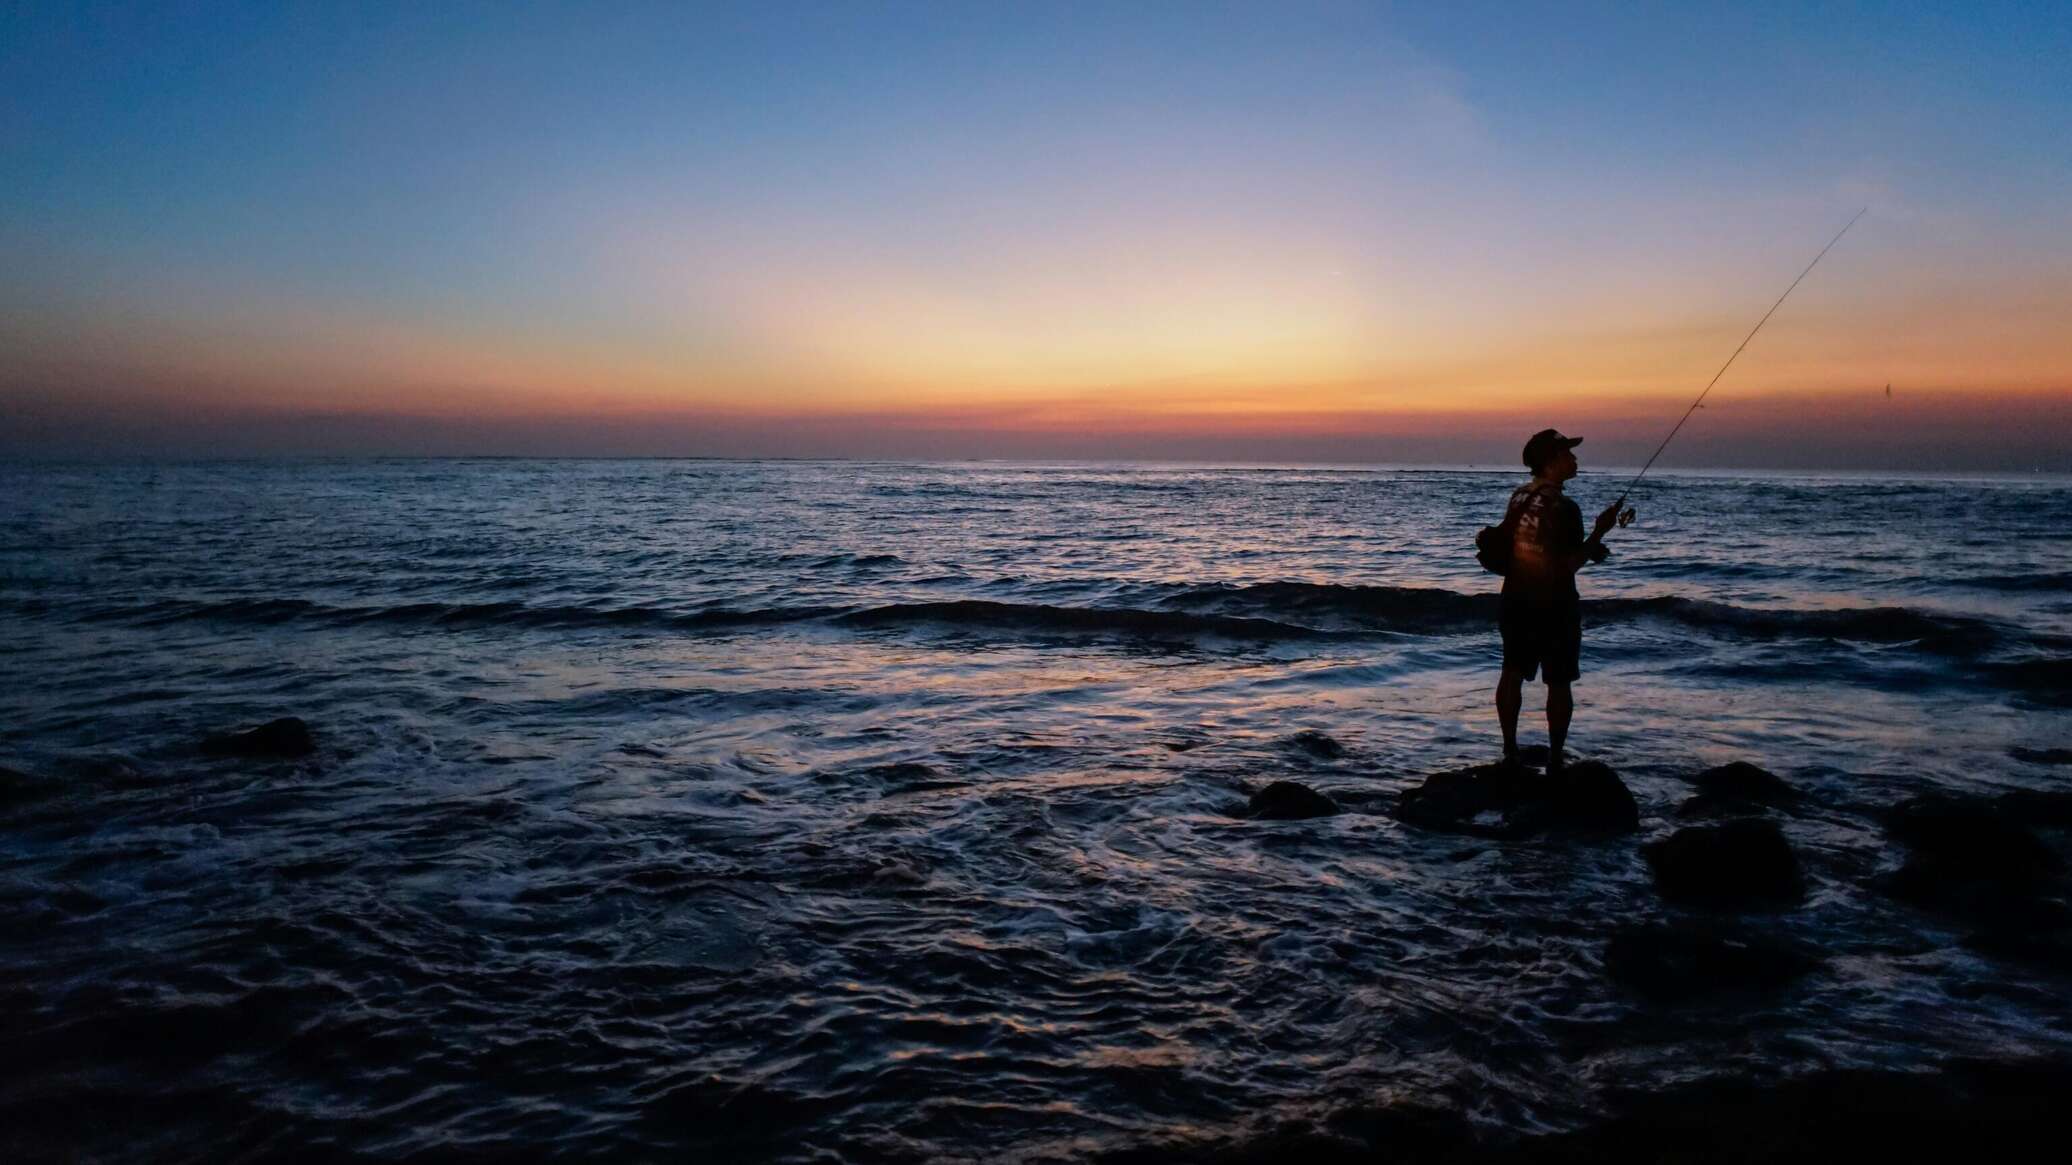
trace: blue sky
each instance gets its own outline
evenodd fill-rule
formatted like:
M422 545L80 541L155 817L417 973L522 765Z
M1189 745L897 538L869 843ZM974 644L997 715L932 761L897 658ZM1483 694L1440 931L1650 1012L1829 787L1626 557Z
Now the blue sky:
M0 397L37 441L93 447L157 427L177 449L274 449L282 417L336 418L343 449L372 416L482 432L651 415L689 452L900 452L923 430L930 450L1071 452L1139 440L1146 455L1216 442L1368 433L1389 460L1436 434L1471 449L1480 429L1566 408L1590 417L1694 390L1770 297L1855 208L1873 213L1747 361L1749 398L1835 393L1891 378L1941 402L1915 419L1924 432L1985 394L2030 427L2062 406L2070 349L2053 323L2072 302L2072 6L2063 5L453 5L14 5L0 12ZM1973 462L2034 458L1990 426L1964 436ZM844 439L779 449L786 420L828 421ZM609 452L605 427L576 443Z

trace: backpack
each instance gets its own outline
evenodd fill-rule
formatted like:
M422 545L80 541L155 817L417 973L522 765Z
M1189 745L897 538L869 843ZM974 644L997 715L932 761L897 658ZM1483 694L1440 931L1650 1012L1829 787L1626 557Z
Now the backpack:
M1476 561L1486 570L1497 575L1507 575L1511 564L1513 543L1520 506L1511 505L1500 525L1482 527L1475 537Z

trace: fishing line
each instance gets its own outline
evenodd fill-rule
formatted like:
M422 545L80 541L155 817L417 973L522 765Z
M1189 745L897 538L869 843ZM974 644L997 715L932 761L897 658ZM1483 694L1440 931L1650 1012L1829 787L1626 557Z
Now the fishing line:
M1791 283L1756 324L1682 416L1619 497L1614 506L1623 506L1629 494L1682 427L1701 405L1705 398L1762 327L1798 285L1868 210L1867 205L1843 227ZM1619 523L1623 527L1632 523L1631 511L1622 511Z

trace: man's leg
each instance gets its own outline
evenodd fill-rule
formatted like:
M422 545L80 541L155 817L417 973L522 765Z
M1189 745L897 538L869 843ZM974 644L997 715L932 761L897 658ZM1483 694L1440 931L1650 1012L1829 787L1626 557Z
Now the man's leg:
M1495 695L1495 700L1502 733L1504 757L1511 758L1517 753L1516 735L1522 700L1523 673L1507 666L1501 672Z
M1566 681L1555 682L1550 680L1547 684L1547 720L1549 736L1549 769L1560 768L1563 763L1563 750L1573 711L1573 699L1570 683Z

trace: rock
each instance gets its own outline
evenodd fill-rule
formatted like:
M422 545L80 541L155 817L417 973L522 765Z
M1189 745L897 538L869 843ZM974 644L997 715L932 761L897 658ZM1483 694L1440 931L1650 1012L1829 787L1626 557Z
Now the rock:
M1767 811L1763 807L1735 799L1718 798L1704 794L1698 794L1690 797L1678 805L1674 816L1686 820L1759 815Z
M1551 757L1550 747L1546 745L1531 745L1520 749L1515 756L1516 761L1521 764L1538 768L1544 768Z
M1251 796L1246 813L1251 818L1261 820L1292 820L1334 815L1341 810L1329 797L1301 784L1287 781L1275 781Z
M1288 738L1288 744L1312 756L1322 759L1337 759L1343 756L1346 750L1342 744L1323 732L1315 730L1303 730Z
M2002 794L1995 802L1996 810L2007 820L2034 828L2059 829L2072 828L2072 791L2042 791L2020 790Z
M1676 1162L1680 1165L1739 1165L1792 1162L1921 1162L2015 1160L2035 1156L2038 1143L2054 1143L2062 1134L2063 1097L2072 1086L2072 1066L2060 1058L1995 1062L1920 1055L1904 1070L1824 1069L1798 1074L1720 1062L1694 1082L1610 1090L1601 1099L1613 1114L1576 1131L1533 1137L1512 1154L1492 1154L1490 1159L1535 1163Z
M2025 826L2030 823L2063 828L2072 810L2065 793L2017 791L1990 801L1931 794L1904 801L1888 814L1887 831L1908 849L1908 858L1898 871L1880 880L1880 889L1912 905L1945 914L1972 929L1963 945L1990 956L2026 962L2062 972L2072 969L2072 910L2060 895L2064 860Z
M2030 831L2014 821L1993 804L1932 793L1907 800L1894 808L1887 817L1887 832L1909 849L1918 880L1988 882L2007 887L2034 886L2061 871L2065 863Z
M1818 967L1819 960L1795 945L1756 936L1722 934L1691 926L1652 925L1627 928L1619 932L1608 942L1604 958L1608 975L1638 993L1658 1000L1675 1001L1728 992L1772 990Z
M316 750L313 734L305 721L295 717L282 717L245 732L210 736L200 746L202 752L217 756L294 758L309 755Z
M1799 792L1770 772L1748 762L1737 761L1705 770L1692 781L1702 793L1772 805L1789 803L1799 798Z
M1393 814L1400 821L1423 828L1497 838L1519 835L1507 819L1507 811L1526 802L1539 776L1519 765L1499 763L1443 772L1428 777L1420 786L1403 791L1398 797ZM1501 820L1483 820L1494 816Z
M1541 783L1546 795L1540 802L1540 811L1548 823L1557 828L1581 831L1629 833L1638 830L1639 818L1637 802L1613 770L1603 762L1587 761L1568 765L1543 777Z
M1397 800L1393 816L1407 824L1436 830L1503 839L1518 838L1549 830L1588 832L1632 832L1638 828L1638 805L1614 772L1601 762L1582 762L1543 776L1519 764L1486 765L1434 774L1419 787L1404 791Z
M1700 791L1678 807L1677 816L1681 818L1706 817L1756 813L1769 808L1788 808L1802 798L1801 794L1772 773L1747 762L1738 761L1706 770L1692 780Z
M1886 830L1906 848L1906 863L1879 882L1879 889L1913 906L1945 914L1970 929L1963 944L1984 955L2039 966L2057 974L2072 974L2072 908L2064 899L2064 859L2032 832L2028 824L2057 830L2072 824L2072 795L2022 790L1988 800L1931 794L1900 802L1886 818Z
M1795 855L1775 823L1761 820L1737 820L1718 825L1681 828L1667 838L1642 847L1662 897L1671 901L1721 909L1778 908L1802 901L1806 887Z

